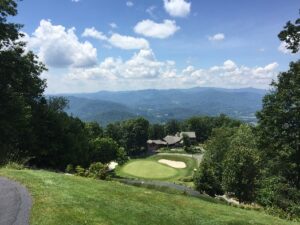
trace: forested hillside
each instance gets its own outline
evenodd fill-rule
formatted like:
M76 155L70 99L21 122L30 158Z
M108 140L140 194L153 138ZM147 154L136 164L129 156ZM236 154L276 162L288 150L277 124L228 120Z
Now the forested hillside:
M165 122L171 119L176 119L180 120L199 115L216 116L220 114L224 114L237 119L248 122L256 122L255 113L261 109L262 98L266 94L267 90L256 89L252 88L236 89L208 88L193 88L191 89L152 90L131 91L113 92L103 91L95 93L63 95L70 101L69 108L65 111L86 121L96 121L103 125L120 120L128 119L139 116L143 116L153 123L161 122Z

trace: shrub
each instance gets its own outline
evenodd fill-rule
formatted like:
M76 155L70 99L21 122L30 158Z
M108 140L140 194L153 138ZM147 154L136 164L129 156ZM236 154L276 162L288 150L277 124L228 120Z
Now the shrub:
M128 157L124 148L123 147L119 147L121 148L118 148L117 153L117 160L116 160L118 163L120 165L124 164L128 159Z
M78 165L77 167L76 165L75 171L77 176L86 176L85 169L82 167Z
M286 179L282 177L273 176L266 178L262 181L261 187L258 192L257 199L258 203L266 207L267 207L268 211L274 214L280 215L282 217L293 218L300 217L300 192L297 188L290 185Z
M8 162L5 167L9 169L21 170L25 168L24 164L19 163L15 162Z
M70 174L74 173L74 166L72 164L68 164L65 170L66 173L72 173Z
M95 162L97 163L92 163L89 168L88 171L88 176L96 179L105 179L107 177L108 173L108 166L103 164L100 162Z

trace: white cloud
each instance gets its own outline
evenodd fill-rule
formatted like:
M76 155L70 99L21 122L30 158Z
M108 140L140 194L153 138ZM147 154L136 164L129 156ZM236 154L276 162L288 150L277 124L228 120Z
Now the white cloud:
M122 35L115 33L114 33L108 40L110 44L116 47L123 49L128 49L126 50L133 49L145 49L149 48L149 44L147 40L143 38L137 38L129 36Z
M103 45L107 48L111 48L112 46L126 50L137 49L146 49L150 47L149 43L146 39L142 38L138 38L130 36L122 35L117 33L113 33L110 37L108 37L101 32L96 30L93 26L92 28L86 28L81 36L86 37L91 37L99 40L103 40L107 42L108 44ZM115 27L114 23L112 23Z
M71 2L73 2L77 3L81 0L71 0Z
M162 23L155 23L154 21L150 20L146 19L148 20L145 20L138 22L134 28L134 30L136 33L144 35L144 36L158 38L163 39L168 37L172 35L181 28L178 26L176 26L176 22L173 20L164 20L164 22Z
M102 32L98 31L93 27L89 28L85 28L84 32L82 34L83 37L90 37L100 40L107 40L107 38Z
M191 3L184 0L164 0L164 7L165 9L171 16L176 17L185 17L190 13L191 7Z
M174 72L174 62L170 61L161 62L157 60L152 50L150 49L141 49L139 52L134 54L129 60L125 61L119 58L113 58L111 57L107 58L100 64L96 67L85 69L72 69L69 74L70 79L86 79L99 80L97 79L114 81L119 80L136 79L140 80L157 79L164 78L168 76Z
M190 65L182 70L177 70L175 62L171 61L158 61L151 49L142 49L125 62L120 58L115 58L111 57L107 58L97 66L90 68L73 68L69 73L67 78L73 81L75 80L92 84L99 83L97 89L89 91L95 91L101 89L128 90L146 88L185 88L197 86L216 87L235 88L248 87L267 88L271 81L276 78L278 63L274 62L260 67L248 67L241 65L237 65L233 60L226 60L223 64L213 66L209 68L197 68Z
M109 24L111 28L116 29L114 28L118 28L117 24L113 22Z
M28 48L36 51L41 60L48 66L53 67L66 67L70 66L75 67L86 67L94 65L97 63L97 51L90 42L80 42L77 37L75 33L75 28L66 29L66 28L60 25L54 25L49 21L45 20L41 20L39 26L32 35L27 37Z
M273 71L278 67L278 63L276 62L274 62L269 64L264 67L258 67L253 70L253 75L256 77L266 76L266 75L271 73Z
M286 42L281 42L278 48L278 52L279 51L285 54L292 54L292 51L291 50L287 48L287 46Z
M212 36L210 36L207 38L211 41L221 41L225 39L225 35L222 33L218 33Z
M127 1L126 4L126 6L131 7L135 4L131 1Z
M276 78L277 72L278 63L274 62L262 67L254 67L252 68L244 66L243 65L239 66L231 60L227 60L220 66L214 66L208 69L194 69L194 67L189 66L183 70L184 77L183 82L187 84L185 85L192 84L200 86L205 86L224 87L231 88L250 87L265 88L269 85L272 80Z

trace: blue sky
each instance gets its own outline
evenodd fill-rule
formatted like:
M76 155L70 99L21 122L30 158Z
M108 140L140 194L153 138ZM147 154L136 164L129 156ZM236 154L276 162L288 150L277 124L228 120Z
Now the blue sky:
M246 1L230 0L226 1L216 0L205 1L195 0L155 0L151 1L133 0L129 1L125 0L25 0L19 3L19 14L11 20L24 24L23 32L27 34L28 49L35 51L50 70L42 75L48 80L47 93L78 92L90 92L102 90L125 90L155 88L186 88L196 86L208 86L234 88L247 87L267 88L271 80L276 78L278 71L286 70L290 61L298 59L300 55L292 55L284 48L284 44L278 40L277 35L287 21L298 17L299 1L289 0L288 5L285 1L273 0L258 0Z

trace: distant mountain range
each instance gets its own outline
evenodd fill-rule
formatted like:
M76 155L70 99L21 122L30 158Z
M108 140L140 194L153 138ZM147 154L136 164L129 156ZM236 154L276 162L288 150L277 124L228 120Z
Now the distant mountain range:
M192 116L203 115L207 115L214 116L223 113L231 117L250 122L256 122L255 115L256 111L260 110L262 105L262 98L267 92L266 90L250 88L235 89L213 88L208 88L199 87L188 89L180 89L158 90L154 89L134 91L117 91L119 92L103 91L92 93L62 94L69 100L69 108L65 111L86 121L96 121L103 125L116 121L142 116L154 123L164 122L171 119L185 119Z

